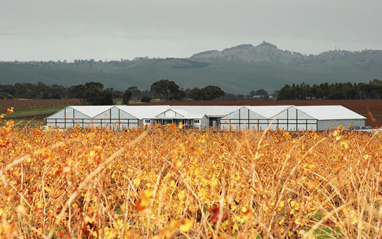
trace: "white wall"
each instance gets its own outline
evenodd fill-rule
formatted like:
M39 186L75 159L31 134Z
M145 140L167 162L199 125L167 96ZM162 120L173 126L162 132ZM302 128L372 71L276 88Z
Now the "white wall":
M361 128L365 126L365 120L359 119L352 119L350 120L320 120L318 123L318 130L324 130L335 129L340 126L343 126L346 130L349 129L349 125L350 123L350 127L353 128L357 127Z
M91 120L90 117L80 112L69 106L46 118L47 126L54 128L55 127L65 128L69 128L73 127L77 125L84 125L88 124Z
M193 124L193 128L196 128L200 130L204 130L209 128L209 120L206 116L202 116L204 117L200 119L192 119ZM195 122L198 121L198 123Z
M83 128L92 127L106 127L117 130L126 129L138 128L138 119L126 112L115 107L105 111L98 115L93 118L91 118L77 110L76 110L71 107L67 107L50 116L46 118L47 126L52 127L52 128L57 126L61 128L70 128L78 125Z
M246 129L255 130L265 130L268 125L268 120L263 116L245 107L243 107L238 110L235 111L220 119L220 129L223 130L248 130Z
M275 120L271 128L275 130L276 129L292 131L311 130L317 130L317 121L316 119L297 109L293 107L291 107L284 110L278 114L273 117Z
M245 107L244 107L222 118L220 122L221 123L220 128L222 130L246 130L246 129L263 131L268 128L272 130L287 130L291 131L302 130L317 130L317 121L313 118L305 113L293 107L290 107L284 110L272 117L268 119L261 115L251 110L250 111Z

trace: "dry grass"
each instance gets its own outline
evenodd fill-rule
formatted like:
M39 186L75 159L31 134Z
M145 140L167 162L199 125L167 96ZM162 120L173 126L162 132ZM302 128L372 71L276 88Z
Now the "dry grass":
M1 238L82 238L86 237L109 238L172 238L348 238L381 238L382 200L382 177L382 135L362 133L337 131L320 133L312 132L293 134L286 132L201 132L185 131L172 127L165 129L160 127L123 132L96 129L90 130L46 131L14 127L9 121L0 131L0 218L1 222L0 231Z

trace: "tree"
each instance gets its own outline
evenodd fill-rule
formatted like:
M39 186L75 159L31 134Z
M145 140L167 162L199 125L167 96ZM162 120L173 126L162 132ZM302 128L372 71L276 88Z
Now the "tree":
M132 94L131 98L135 99L139 99L141 96L141 92L136 86L132 86L127 89L128 90L132 92Z
M97 105L112 105L114 104L112 96L112 92L108 90L104 90L102 91L101 92L100 97L97 99L96 104Z
M85 103L92 105L112 105L113 103L112 96L112 92L109 90L104 90L103 88L103 84L102 84L98 82L88 82L84 84L86 85L78 85L71 87L70 88L70 93L76 97L74 98L78 98Z
M113 99L119 99L123 98L124 92L123 92L119 90L115 90L113 89L112 91Z
M224 96L224 92L220 87L216 86L215 86L210 85L205 87L200 90L202 94L203 98L203 100L212 100L221 96Z
M174 81L170 81L166 79L162 79L162 80L155 82L151 85L151 89L150 92L154 94L157 97L161 99L170 100L178 100L184 97L185 93L179 89L179 87Z
M198 88L196 87L192 89L187 92L187 96L190 98L194 99L195 100L199 100L203 99L203 95L201 90Z
M191 90L190 89L187 93L187 96L195 100L212 100L219 97L224 96L225 93L224 92L220 87L210 85L200 89L196 87Z
M151 101L151 97L147 96L144 96L141 100L141 102L146 103L147 103Z
M278 89L277 96L278 94L277 99L278 100L288 100L292 98L291 93L291 86L288 84L284 85L279 91Z
M131 90L127 89L127 91L126 89L123 95L123 99L122 104L127 105L131 98L133 93Z

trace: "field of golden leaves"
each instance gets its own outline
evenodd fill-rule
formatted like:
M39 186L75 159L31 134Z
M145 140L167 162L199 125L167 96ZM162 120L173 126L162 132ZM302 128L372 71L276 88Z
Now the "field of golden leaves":
M65 131L53 130L43 131L39 128L15 127L12 121L7 121L0 129L0 238L218 238L381 238L382 206L382 135L344 131L340 128L330 132L307 132L303 133L273 132L202 132L188 131L173 127L158 127L121 132L99 129L84 130L77 128Z

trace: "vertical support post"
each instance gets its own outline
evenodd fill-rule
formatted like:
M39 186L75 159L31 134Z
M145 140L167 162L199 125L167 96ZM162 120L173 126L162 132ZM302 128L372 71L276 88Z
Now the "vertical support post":
M287 121L286 126L287 124L286 130L289 131L289 107L287 110Z
M72 123L72 127L76 126L75 125L75 111L73 108L73 112Z
M241 130L241 109L239 109L239 121L238 119L239 123L238 121L239 125L239 130Z
M66 108L64 111L64 128L66 128Z
M118 122L119 124L118 129L121 130L121 126L120 113L120 109L118 109Z
M247 108L248 112L248 130L250 130L250 110L248 109Z
M318 131L318 120L316 118L316 131Z
M257 123L257 131L261 130L260 129L259 125L260 123L259 122L260 120L258 118Z
M279 127L279 119L276 119L277 123L277 130Z
M296 109L296 131L298 131L298 109Z

